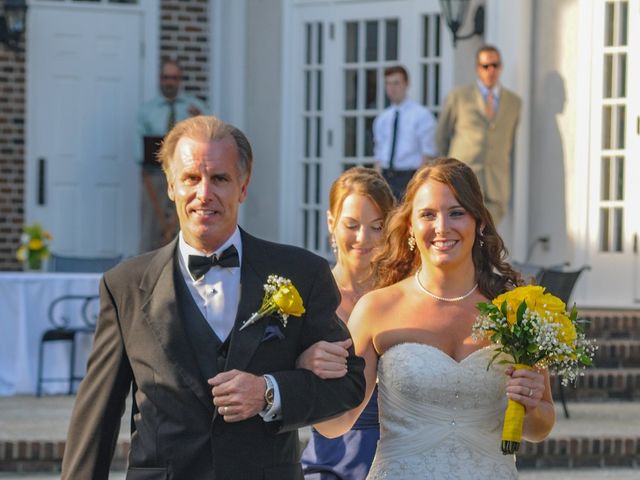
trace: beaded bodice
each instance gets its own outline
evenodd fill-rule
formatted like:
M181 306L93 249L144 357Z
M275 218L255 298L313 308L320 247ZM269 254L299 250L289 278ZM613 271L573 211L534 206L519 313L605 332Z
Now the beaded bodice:
M402 343L391 348L379 359L378 370L379 400L381 435L375 460L369 478L374 479L432 479L436 478L459 479L508 479L517 478L513 456L503 456L500 450L500 438L503 415L506 404L504 367L496 363L487 371L487 365L493 353L493 349L485 348L474 352L459 363L435 347L417 343Z

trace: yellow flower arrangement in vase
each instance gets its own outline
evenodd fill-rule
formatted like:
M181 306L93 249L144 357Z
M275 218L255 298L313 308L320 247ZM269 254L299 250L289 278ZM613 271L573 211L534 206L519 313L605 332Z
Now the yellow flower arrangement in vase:
M530 285L516 288L498 296L489 303L481 303L477 305L480 313L473 327L473 338L478 339L489 339L495 346L496 353L489 365L502 353L512 358L515 368L547 368L561 376L564 386L570 381L575 382L581 367L591 365L596 346L592 340L586 339L575 305L570 312L566 311L565 303L557 297L545 291L544 287ZM504 454L512 454L518 450L521 440L525 409L522 404L509 399L505 416L501 447Z
M23 227L23 234L21 238L21 244L16 253L16 258L23 263L30 270L41 270L43 266L43 260L49 256L49 243L52 239L51 234L42 228L37 222L32 225Z

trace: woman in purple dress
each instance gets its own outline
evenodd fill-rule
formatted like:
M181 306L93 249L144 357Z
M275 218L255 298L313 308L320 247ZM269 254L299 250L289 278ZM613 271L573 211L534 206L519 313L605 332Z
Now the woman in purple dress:
M371 261L382 241L383 227L387 217L394 205L394 198L388 185L381 175L374 170L360 167L346 170L331 186L327 216L332 248L336 256L336 264L332 271L342 298L336 314L346 323L358 299L372 288ZM309 442L302 455L302 463L306 480L361 480L365 478L372 463L379 437L377 395L375 391L372 398L351 430L339 438L329 439L322 436L314 428ZM349 341L332 343L319 342L302 353L298 359L298 367L311 370L322 378L336 378L342 376L346 370L346 349L351 345Z

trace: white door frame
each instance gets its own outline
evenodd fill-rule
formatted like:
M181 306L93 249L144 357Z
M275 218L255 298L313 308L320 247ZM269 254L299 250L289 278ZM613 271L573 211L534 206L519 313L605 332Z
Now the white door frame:
M640 94L635 86L640 76L637 51L640 44L640 0L630 0L628 4L629 26L626 46L609 48L610 52L626 51L626 97L612 96L606 104L625 104L624 179L623 211L622 252L599 252L601 239L599 205L613 206L616 201L602 202L601 197L601 156L607 151L607 156L615 157L615 145L609 150L604 150L602 137L603 97L603 73L604 4L593 2L580 3L580 45L584 45L579 62L581 72L578 95L583 101L578 102L577 123L577 132L588 132L589 141L576 141L576 159L583 159L584 168L576 168L576 193L584 206L584 227L576 233L576 265L587 264L593 268L575 294L576 301L585 306L598 307L639 308L640 302L640 237L640 214L640 189L636 187L640 172Z

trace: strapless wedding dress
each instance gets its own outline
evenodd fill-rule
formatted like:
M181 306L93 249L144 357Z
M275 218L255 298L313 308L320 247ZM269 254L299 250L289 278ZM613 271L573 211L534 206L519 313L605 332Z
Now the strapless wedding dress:
M375 459L367 479L410 480L425 479L442 480L504 480L517 478L514 455L503 455L500 450L502 422L506 405L504 365L494 364L487 372L487 366L494 352L489 347L476 351L458 363L436 347L418 343L404 343L393 346L383 354L378 364L379 411L381 432Z

